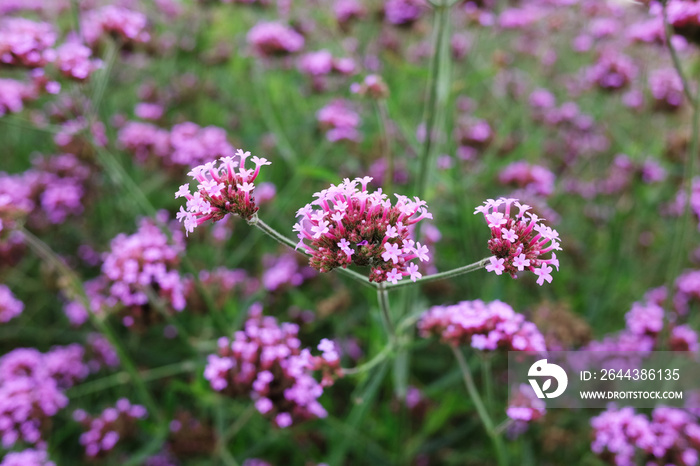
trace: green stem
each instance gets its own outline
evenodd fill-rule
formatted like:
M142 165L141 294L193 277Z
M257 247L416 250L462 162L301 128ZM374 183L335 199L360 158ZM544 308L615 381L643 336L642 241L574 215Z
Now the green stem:
M386 289L390 290L415 284L427 283L428 282L446 279L462 275L481 269L489 262L490 258L485 258L477 262L464 266L453 269L448 271L430 275L418 279L414 282L409 280L403 280L395 284L385 284Z
M391 148L391 143L389 139L388 130L389 121L386 103L383 99L375 102L375 107L378 119L382 147L382 156L386 158L387 164L383 185L384 185L384 191L389 193L393 192L394 164L394 154Z
M257 217L257 214L247 221L249 225L256 227L264 233L277 241L281 244L289 247L305 255L309 255L304 251L297 249L297 243L280 233ZM337 268L338 273L345 275L371 288L377 288L376 284L370 281L364 276L351 270L343 268Z
M454 355L457 360L462 373L465 385L470 396L475 405L477 412L486 431L492 442L496 454L497 460L499 466L506 466L508 462L505 455L506 453L504 445L500 436L496 430L493 422L483 402L473 379L468 365L461 350L457 347L451 347Z
M252 417L256 411L255 405L251 404L243 412L238 418L235 423L221 435L217 442L217 451L220 451L226 449L226 445L230 439L234 437L247 423Z
M370 370L376 366L384 361L389 355L395 346L393 342L389 342L380 352L370 360L363 364L359 366L352 368L341 368L343 375L356 375L364 373Z
M450 39L450 4L444 2L439 5L433 4L435 9L434 26L434 51L432 59L428 87L428 101L426 105L424 118L425 122L425 138L420 157L420 167L416 187L416 196L424 198L437 153L437 143L432 139L436 130L442 132L445 119L446 110L450 87L450 51L449 47Z
M685 188L685 205L681 217L676 224L673 241L671 243L671 262L667 274L667 288L671 289L673 282L680 272L682 265L683 255L686 250L684 246L685 235L689 228L691 217L690 201L692 192L695 159L698 155L700 115L700 89L693 95L689 82L684 72L677 52L671 40L672 34L671 27L668 22L666 2L662 2L662 14L666 43L672 59L673 64L682 82L684 95L692 108L692 135L686 158L682 182ZM671 293L668 293L667 304L671 302Z
M386 288L386 284L382 281L377 288L377 299L381 310L381 314L383 319L384 325L388 333L390 338L390 342L395 341L396 335L395 329L391 317L390 306L389 302L388 295Z
M67 394L70 399L73 399L112 388L117 386L124 385L132 381L132 377L127 371L123 371L92 381L80 384L68 390ZM197 369L198 365L195 361L188 360L140 372L138 377L145 382L149 382L176 375L183 373L192 372Z
M149 303L153 305L158 313L171 325L175 328L178 334L178 338L186 345L188 349L193 355L197 355L197 351L192 343L193 339L189 333L172 314L172 312L164 302L162 298L156 294L150 286L146 286L144 289L149 299Z
M37 255L50 264L66 278L74 288L74 292L88 312L90 321L107 339L114 348L122 364L131 378L137 391L148 409L155 417L160 425L165 422L164 418L153 398L142 380L134 363L107 322L95 315L92 311L88 298L81 281L69 267L65 265L61 259L49 246L23 227L19 228L24 236L24 240Z

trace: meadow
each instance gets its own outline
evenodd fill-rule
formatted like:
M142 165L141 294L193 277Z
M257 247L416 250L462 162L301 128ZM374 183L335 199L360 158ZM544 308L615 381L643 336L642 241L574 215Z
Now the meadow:
M145 465L695 465L700 463L700 382L681 407L630 408L621 403L602 409L546 409L533 392L511 393L506 380L508 351L679 351L697 358L700 291L700 177L696 176L700 122L700 3L686 0L640 2L589 0L0 0L0 466L104 464Z

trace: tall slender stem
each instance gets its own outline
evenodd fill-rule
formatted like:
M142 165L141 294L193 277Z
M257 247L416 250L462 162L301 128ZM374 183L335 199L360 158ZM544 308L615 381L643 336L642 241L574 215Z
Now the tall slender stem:
M394 154L391 148L391 142L389 138L389 132L388 128L389 124L388 112L385 100L382 99L375 102L375 107L378 118L382 147L383 156L387 162L386 170L383 184L384 186L384 191L389 193L393 192L394 166Z
M673 280L679 275L682 264L682 260L685 249L684 244L685 235L689 227L691 215L690 200L692 193L695 160L698 154L699 142L700 108L700 88L696 91L694 97L689 81L686 76L682 66L676 49L672 42L672 29L668 22L667 5L665 0L662 4L662 14L666 44L669 50L674 67L682 83L684 95L692 108L691 139L686 156L682 185L685 189L685 204L683 212L675 227L674 236L671 246L671 261L667 273L667 286L670 290ZM671 293L667 293L669 304L671 299Z
M394 326L392 322L390 311L390 307L387 290L384 282L381 282L377 288L377 297L384 323L388 333L389 333L390 341L393 342L396 337L396 332Z
M428 101L424 112L425 128L425 138L420 156L420 167L416 187L416 195L423 199L428 186L429 178L433 168L438 146L434 138L436 132L442 132L445 119L446 106L450 88L450 52L449 48L450 36L450 9L451 5L444 0L440 5L433 3L435 11L434 26L434 45L428 87Z
M460 348L456 347L451 347L454 355L457 360L462 373L465 385L470 396L475 405L478 414L486 431L492 442L496 455L499 466L506 466L508 463L504 446L501 438L496 430L493 422L482 400L472 376L468 365Z

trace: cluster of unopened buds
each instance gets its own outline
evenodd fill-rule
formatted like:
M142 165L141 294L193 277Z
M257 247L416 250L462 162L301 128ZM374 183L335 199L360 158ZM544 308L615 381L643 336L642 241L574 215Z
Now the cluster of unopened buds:
M421 336L427 338L434 335L440 336L443 341L454 346L469 344L473 347L480 350L495 350L500 348L512 351L545 351L545 340L533 322L526 321L523 315L515 312L509 305L500 301L484 302L479 300L461 302L453 305L434 306L424 313L417 325Z
M323 273L338 267L346 268L350 264L371 267L369 280L375 282L389 281L395 284L405 276L409 276L414 281L421 277L417 264L410 261L417 258L422 262L429 260L428 248L411 239L410 227L423 219L432 218L426 207L426 203L416 197L412 200L405 196L398 195L395 206L380 189L372 193L367 192L367 185L373 178L366 177L353 180L346 179L340 184L314 194L317 199L297 212L298 221L294 227L300 241L297 246L302 248L311 255L310 266Z
M189 184L182 185L174 197L185 197L187 201L187 210L181 207L177 217L184 225L188 233L193 232L194 228L209 220L216 221L220 220L230 212L250 221L258 209L253 196L255 186L253 182L258 175L261 167L270 164L266 159L254 156L250 159L255 165L255 169L245 169L245 163L250 154L239 149L234 157L221 157L218 162L209 162L194 168L187 174L199 182L195 193L191 194Z
M493 255L486 267L487 271L500 275L505 272L516 278L518 272L529 270L538 276L537 283L542 286L545 281L551 283L553 266L559 269L559 262L553 250L560 250L557 231L541 223L539 217L530 211L531 207L520 203L517 199L498 198L498 200L488 199L483 206L476 207L475 214L482 213L491 231L491 238L488 243L489 249ZM551 251L551 258L545 259L541 257ZM502 205L504 212L499 211ZM518 212L513 212L516 207Z

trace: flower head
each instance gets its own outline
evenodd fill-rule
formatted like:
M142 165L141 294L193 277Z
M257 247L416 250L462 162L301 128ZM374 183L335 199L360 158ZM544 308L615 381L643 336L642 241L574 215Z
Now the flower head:
M498 198L498 200L488 199L483 205L476 208L475 213L482 213L491 231L491 238L488 243L489 248L494 256L490 258L490 263L486 265L486 270L501 275L504 271L515 278L518 271L529 270L538 276L537 284L543 285L544 281L551 283L552 279L551 273L554 267L558 270L560 263L552 251L561 249L558 242L559 236L557 231L543 224L536 214L529 212L531 207L520 203L517 199ZM545 260L542 256L548 252L552 252L551 257Z
M255 165L255 169L245 169L245 161L251 154L238 149L234 157L221 157L218 162L210 162L193 168L189 173L199 184L195 193L191 193L187 185L181 186L174 197L185 197L187 209L181 208L176 218L184 224L188 233L194 231L194 228L209 220L216 222L225 217L229 212L240 216L247 220L251 219L258 209L252 194L255 188L253 182L259 173L260 167L271 164L268 160L254 156L250 159Z
M425 218L432 218L423 201L417 198L412 199L398 194L395 206L380 189L372 193L367 192L367 185L372 178L366 177L353 180L345 179L340 185L331 187L315 194L316 200L299 210L296 217L301 217L294 228L300 241L298 247L302 247L311 255L310 266L322 272L352 264L371 267L370 281L380 282L388 280L395 283L406 275L414 279L421 277L416 268L408 268L409 262L416 258L423 262L429 259L428 248L410 239L410 226Z
M526 321L523 315L515 312L508 304L500 301L484 302L479 300L461 302L453 305L434 306L424 313L417 325L421 336L426 337L433 335L439 335L443 341L452 345L469 344L473 347L480 350L495 350L500 348L512 351L542 351L546 350L544 338L535 325L531 322Z

